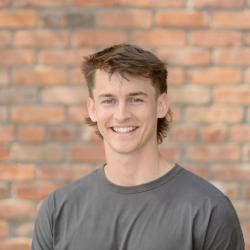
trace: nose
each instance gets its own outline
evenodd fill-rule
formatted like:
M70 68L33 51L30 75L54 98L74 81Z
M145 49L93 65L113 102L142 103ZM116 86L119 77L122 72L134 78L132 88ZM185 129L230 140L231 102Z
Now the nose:
M114 113L114 117L116 121L121 122L127 121L131 116L131 114L129 108L127 104L123 102L119 103L116 107L116 109Z

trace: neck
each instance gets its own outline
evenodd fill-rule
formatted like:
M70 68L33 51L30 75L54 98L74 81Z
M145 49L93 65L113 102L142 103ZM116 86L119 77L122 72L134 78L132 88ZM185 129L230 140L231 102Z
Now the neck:
M106 159L106 165L104 169L106 177L112 182L117 185L124 186L133 186L142 184L153 180L158 178L170 170L172 165L165 160L161 155L157 147L148 150L148 152L139 152L132 154L120 154L112 152L113 153L107 152L110 150L105 149Z

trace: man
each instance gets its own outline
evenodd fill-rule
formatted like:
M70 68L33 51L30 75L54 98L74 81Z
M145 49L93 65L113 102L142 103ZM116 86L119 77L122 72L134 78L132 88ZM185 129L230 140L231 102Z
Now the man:
M89 124L96 126L104 144L106 163L90 174L54 192L43 202L36 221L32 244L32 250L48 250L52 249L69 250L217 250L244 250L244 242L238 218L230 201L217 189L206 181L186 170L177 164L169 164L159 153L158 145L166 135L171 119L171 114L168 102L166 78L167 72L164 64L152 53L128 44L122 44L105 49L86 58L83 63L83 72L86 78L90 96L88 102Z

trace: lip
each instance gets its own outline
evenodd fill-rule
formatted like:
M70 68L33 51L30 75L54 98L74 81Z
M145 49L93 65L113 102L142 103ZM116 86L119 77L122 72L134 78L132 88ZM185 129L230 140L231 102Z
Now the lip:
M136 132L139 127L137 126L112 126L108 128L116 135L121 136L125 136L123 137L128 136L134 134L135 130ZM129 132L125 133L119 133L113 130L113 127L121 127L119 128L126 127L135 127L135 129Z

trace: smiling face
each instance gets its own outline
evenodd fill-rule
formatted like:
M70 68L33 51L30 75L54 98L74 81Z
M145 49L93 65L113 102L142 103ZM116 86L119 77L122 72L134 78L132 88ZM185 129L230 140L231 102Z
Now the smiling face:
M103 138L106 152L114 152L124 154L132 154L147 148L157 146L157 119L165 116L168 110L167 97L165 93L157 96L155 88L151 84L150 79L132 77L126 75L126 79L116 72L111 77L107 72L100 70L96 70L95 81L93 92L93 98L89 98L88 103L88 109L89 115L92 121L97 123L98 128Z

